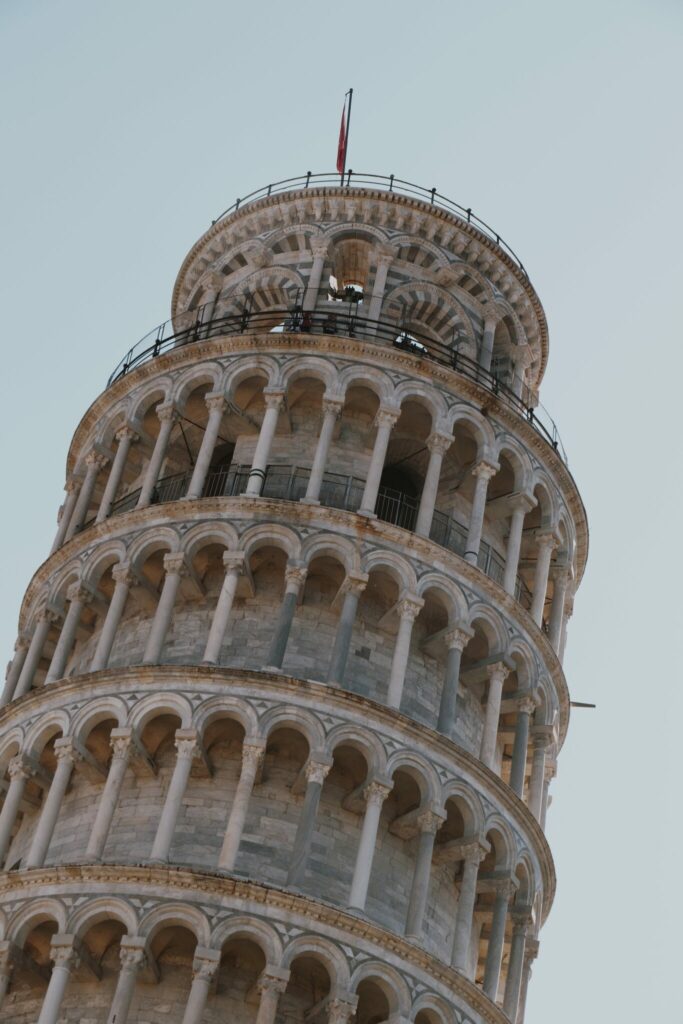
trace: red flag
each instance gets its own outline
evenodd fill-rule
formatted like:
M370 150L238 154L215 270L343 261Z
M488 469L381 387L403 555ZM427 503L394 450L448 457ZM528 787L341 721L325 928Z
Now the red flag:
M347 142L346 114L346 104L345 102L342 112L339 137L338 146L336 168L339 173L343 174L345 169Z

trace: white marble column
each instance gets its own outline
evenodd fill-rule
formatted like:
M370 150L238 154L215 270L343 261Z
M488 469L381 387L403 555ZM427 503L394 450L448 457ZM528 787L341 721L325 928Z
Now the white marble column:
M87 469L79 493L72 516L65 534L65 540L69 540L79 530L86 518L99 473L109 460L105 455L92 450L86 457L85 462Z
M197 735L194 729L178 729L175 734L176 760L157 830L150 857L151 860L164 862L169 860L169 852L194 758L197 753Z
M8 668L4 686L0 700L0 707L4 706L12 700L30 647L30 642L28 638L20 634L14 644L14 656Z
M492 1001L496 1000L498 991L502 962L509 900L512 894L512 887L509 878L494 882L495 897L493 906L483 984L483 991Z
M536 565L535 569L530 613L532 618L539 627L542 625L543 615L548 584L550 565L553 550L556 545L556 537L551 533L543 533L538 535L536 539L537 545Z
M349 898L349 908L364 911L372 868L379 824L383 803L393 787L393 782L384 783L374 779L366 788L364 794L366 803Z
M90 667L91 672L99 671L107 667L116 635L127 601L130 588L135 584L136 578L129 563L120 563L112 568L112 576L115 582L115 586Z
M303 503L314 504L320 504L319 497L335 425L343 407L343 398L324 397L322 402L323 418L315 454L309 478L305 497L301 499Z
M66 791L70 781L73 768L78 756L71 739L62 737L55 742L54 747L57 764L49 789L44 797L43 804L33 835L26 861L26 868L30 869L43 866Z
M278 1004L280 995L285 992L290 974L290 970L267 964L260 976L257 985L260 996L259 1006L256 1017L255 1024L275 1024Z
M511 357L514 367L511 388L514 394L523 401L528 406L529 390L526 386L527 367L531 364L533 358L527 345L513 347L511 353Z
M116 437L118 445L96 518L97 523L104 521L109 516L119 488L131 445L139 437L131 426L125 426L117 430Z
M530 719L536 708L536 701L532 694L524 694L516 700L517 719L515 729L509 787L523 800L527 759Z
M75 936L62 933L58 933L51 939L51 959L53 963L53 969L38 1019L37 1024L57 1024L61 1014L61 1007L66 988L72 971L76 969L79 963L79 959L75 944Z
M166 635L170 625L176 598L181 579L186 571L183 553L167 553L163 559L165 574L163 586L148 637L142 661L143 665L159 664Z
M146 942L144 938L133 936L124 935L121 940L120 949L120 967L117 983L106 1024L126 1024L135 989L139 970L146 965Z
M295 613L300 590L306 578L307 570L305 566L288 565L285 571L285 591L274 633L269 650L266 667L280 671L282 667L291 628Z
M223 555L223 562L225 569L225 575L212 620L202 661L205 664L218 664L221 648L224 641L240 577L244 569L245 557L243 552L226 551Z
M250 799L255 782L265 751L265 742L260 740L244 741L242 751L242 762L240 776L233 800L218 861L218 867L226 871L233 871L241 841Z
M415 527L415 534L429 538L440 480L441 467L444 455L453 442L453 436L434 432L429 435L426 443L430 454L422 491Z
M487 492L489 480L498 472L499 466L481 460L471 471L475 479L475 488L473 498L468 532L464 557L467 562L473 565L477 565L484 519Z
M437 727L438 731L452 739L454 734L454 728L457 710L457 700L462 653L470 640L474 636L474 632L465 622L455 625L447 631L444 638L448 652L441 696Z
M423 920L428 898L434 845L436 834L445 818L428 809L418 817L418 826L419 830L417 851L409 901L405 931L406 936L413 939L421 938Z
M377 253L377 260L372 294L369 305L368 318L371 321L377 321L380 319L382 307L386 286L388 271L394 258L394 252L389 250L379 250Z
M531 977L533 961L536 959L539 949L539 941L528 936L525 945L523 969L522 973L521 990L516 1017L512 1024L522 1024L525 1017L526 1002L529 982Z
M530 924L529 908L517 909L513 906L511 913L513 923L511 944L503 1002L503 1011L513 1023L516 1019L520 996L525 955L525 946Z
M509 594L515 594L520 555L524 521L527 514L536 504L536 500L532 497L522 494L517 494L510 499L511 516L507 541L503 588Z
M567 566L559 566L550 571L553 581L553 595L551 605L549 625L549 640L555 652L559 654L563 630L565 601L570 575Z
M330 770L331 764L310 759L304 767L304 774L306 781L305 795L290 859L287 880L287 886L299 886L303 882L310 851L310 847L315 827L315 823L324 780Z
M101 792L86 852L86 860L101 860L118 802L120 793L130 758L132 738L132 730L128 728L116 728L111 731L110 741L112 756L106 781Z
M272 443L276 432L279 417L285 396L283 389L265 388L263 392L266 407L258 439L254 453L249 477L245 492L246 496L259 496L262 491Z
M49 684L62 678L74 645L82 611L87 604L92 600L93 594L82 582L73 583L67 593L69 606L51 661L46 678L45 683Z
M10 760L7 770L10 778L10 782L0 814L0 869L4 863L11 843L13 829L16 821L27 780L34 774L35 768L33 764L25 754L18 754Z
M380 406L376 415L375 420L377 427L374 445L363 495L359 512L369 516L374 516L379 488L391 432L400 415L400 409L395 407Z
M395 642L387 694L387 706L397 709L400 707L408 662L413 625L416 618L424 604L423 600L415 595L403 595L397 605L397 613L399 617L399 626Z
M532 739L533 749L528 798L528 808L537 821L541 822L544 784L544 778L546 751L552 740L549 726L540 726L532 729Z
M487 767L493 769L496 759L497 737L503 686L504 681L509 672L509 668L501 661L488 666L489 681L484 724L480 750L480 758Z
M181 1024L201 1024L212 981L220 964L220 951L197 946L193 961L193 980Z
M58 621L58 616L53 610L45 608L38 615L25 660L13 695L13 700L21 697L31 689L35 675L42 657L43 651L51 626Z
M201 497L213 454L221 423L226 407L226 401L224 395L217 393L210 393L205 396L205 403L209 411L207 424L186 496L189 499L197 499Z
M492 360L495 331L499 318L490 316L485 318L483 335L481 344L479 362L483 370L490 371Z
M478 871L481 863L487 854L478 842L473 842L462 849L463 863L462 878L460 884L460 891L456 911L451 961L452 966L470 978L469 953L477 890Z
M343 684L347 661L351 643L353 630L359 599L367 584L368 574L349 572L342 586L344 591L343 602L337 628L327 675L327 682L339 686Z
M178 413L173 404L168 402L158 405L155 411L160 422L160 426L152 454L146 470L136 508L143 508L149 505L162 468L173 427L177 420Z
M323 239L311 238L310 243L313 259L311 270L304 295L303 308L306 311L313 311L316 307L324 265L329 245L328 241Z
M74 477L70 477L67 481L65 485L66 496L61 510L61 514L58 521L58 529L50 551L52 555L63 543L72 518L80 487L81 481Z

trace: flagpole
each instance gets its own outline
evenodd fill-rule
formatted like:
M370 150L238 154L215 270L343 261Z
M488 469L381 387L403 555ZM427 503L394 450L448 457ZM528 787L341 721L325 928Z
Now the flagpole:
M346 162L348 150L348 144L350 132L351 111L353 92L353 88L350 88L347 94L349 98L348 102L346 132L346 143L344 151L344 159L342 177L342 186L343 184L343 179L346 172Z

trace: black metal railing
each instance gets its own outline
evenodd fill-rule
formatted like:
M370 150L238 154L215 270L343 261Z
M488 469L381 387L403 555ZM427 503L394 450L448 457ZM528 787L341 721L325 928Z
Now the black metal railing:
M480 385L503 401L538 432L568 464L568 460L555 423L542 405L531 406L528 393L519 395L495 373L484 369L474 360L460 352L458 348L433 339L391 321L367 319L356 311L342 312L337 310L304 312L296 308L281 309L258 312L247 310L201 322L206 310L202 307L192 312L193 322L178 329L177 324L186 314L164 323L142 338L126 355L117 366L107 382L108 387L132 370L174 348L219 337L250 333L280 331L284 334L311 334L336 335L384 346L390 346L413 355L419 361L432 361L449 368Z
M443 195L435 188L429 189L393 175L381 175L349 170L343 175L335 172L317 173L308 172L304 175L281 180L258 189L244 197L239 198L213 221L212 225L247 205L251 204L275 194L300 190L333 188L345 191L372 188L413 198L444 210L466 223L474 226L504 251L528 279L528 274L521 260L515 252L489 224L474 214L471 208L463 206Z
M265 473L261 493L262 497L292 501L298 501L305 496L311 469L292 465L269 465ZM365 484L361 478L326 471L323 476L319 497L322 506L356 512L360 507ZM391 488L381 486L375 507L375 513L379 519L410 531L414 531L419 504L419 499ZM202 492L202 497L227 497L245 493L250 473L250 465L237 465L214 470L207 475ZM463 557L466 549L467 529L449 514L436 510L433 516L429 539ZM182 499L187 492L192 476L192 470L159 479L152 495L151 504L161 504ZM504 561L487 542L481 541L477 564L484 573L502 585L505 567ZM141 492L139 488L112 504L110 515L120 515L135 508ZM531 605L531 593L522 579L517 578L515 597L528 610Z

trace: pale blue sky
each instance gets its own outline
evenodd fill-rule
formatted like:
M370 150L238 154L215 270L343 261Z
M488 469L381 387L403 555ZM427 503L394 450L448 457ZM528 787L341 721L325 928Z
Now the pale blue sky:
M678 1020L682 898L675 874L681 841L679 732L682 704L676 627L680 621L680 398L681 160L682 8L672 0L633 2L383 2L346 4L153 0L0 0L0 86L3 102L0 282L4 332L2 560L4 575L0 651L11 654L21 594L52 542L69 440L80 417L128 346L167 315L175 273L190 244L235 197L281 177L333 168L342 93L355 86L349 165L354 169L406 177L470 205L509 240L528 268L549 317L551 358L541 399L556 419L589 513L592 555L570 630L566 668L573 697L598 702L597 711L576 711L555 782L548 826L559 874L557 901L545 930L530 992L527 1024Z

